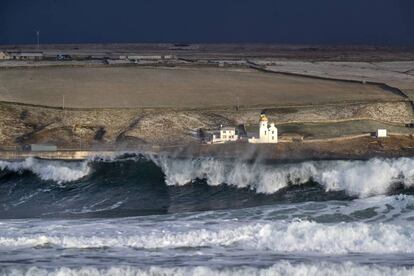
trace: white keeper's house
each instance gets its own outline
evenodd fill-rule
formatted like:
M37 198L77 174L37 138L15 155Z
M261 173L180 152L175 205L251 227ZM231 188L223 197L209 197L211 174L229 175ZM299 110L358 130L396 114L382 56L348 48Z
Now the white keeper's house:
M252 136L254 137L249 138L248 141L250 143L277 143L278 141L278 129L276 128L274 123L268 123L268 119L265 114L261 114L259 122L259 133L258 137Z
M221 126L219 135L215 134L213 134L211 143L218 143L233 142L238 140L239 138L236 129L236 127L231 127L229 126L225 127Z

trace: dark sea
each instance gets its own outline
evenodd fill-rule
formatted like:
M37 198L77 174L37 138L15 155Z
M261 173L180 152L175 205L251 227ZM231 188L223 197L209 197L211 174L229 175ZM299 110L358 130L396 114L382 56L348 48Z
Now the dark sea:
M275 164L257 161L248 163L227 160L207 159L179 159L129 153L110 158L95 158L84 161L49 161L30 158L23 161L0 161L0 275L275 275L414 275L414 159L407 158L389 159L374 159L367 161L311 161L299 163Z

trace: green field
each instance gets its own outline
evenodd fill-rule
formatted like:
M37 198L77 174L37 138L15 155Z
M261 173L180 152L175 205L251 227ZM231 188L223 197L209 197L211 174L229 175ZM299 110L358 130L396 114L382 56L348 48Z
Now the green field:
M236 106L239 102L240 106L275 106L315 104L361 101L384 101L401 100L402 98L378 86L316 79L261 72L249 69L228 69L193 67L178 68L122 67L55 67L33 68L0 68L0 101L15 102L59 107L63 106L63 97L66 107L87 108L111 107L116 108L127 107L131 108L138 107L195 108L201 107Z

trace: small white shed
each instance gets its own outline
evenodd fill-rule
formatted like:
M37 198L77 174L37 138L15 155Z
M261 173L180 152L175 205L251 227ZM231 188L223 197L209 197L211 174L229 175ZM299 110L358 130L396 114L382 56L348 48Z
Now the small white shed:
M387 137L387 130L385 129L378 129L376 132L376 137L379 138L383 138Z

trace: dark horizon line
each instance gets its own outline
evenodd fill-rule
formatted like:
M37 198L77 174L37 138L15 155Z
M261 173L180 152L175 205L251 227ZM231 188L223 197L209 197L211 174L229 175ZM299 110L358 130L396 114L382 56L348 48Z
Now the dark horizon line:
M360 43L355 42L353 43L303 43L279 42L259 41L234 41L230 42L216 41L177 41L173 42L169 41L153 41L131 42L94 42L61 42L53 43L49 42L45 43L39 43L40 47L43 45L49 46L58 45L64 46L62 45L155 45L166 44L177 45L181 44L186 45L270 45L277 46L275 45L286 46L296 46L319 47L321 48L326 47L361 47L396 48L413 48L414 50L414 45L408 44L398 44ZM15 44L0 44L0 47L16 46L28 46L37 47L37 43L17 43Z

